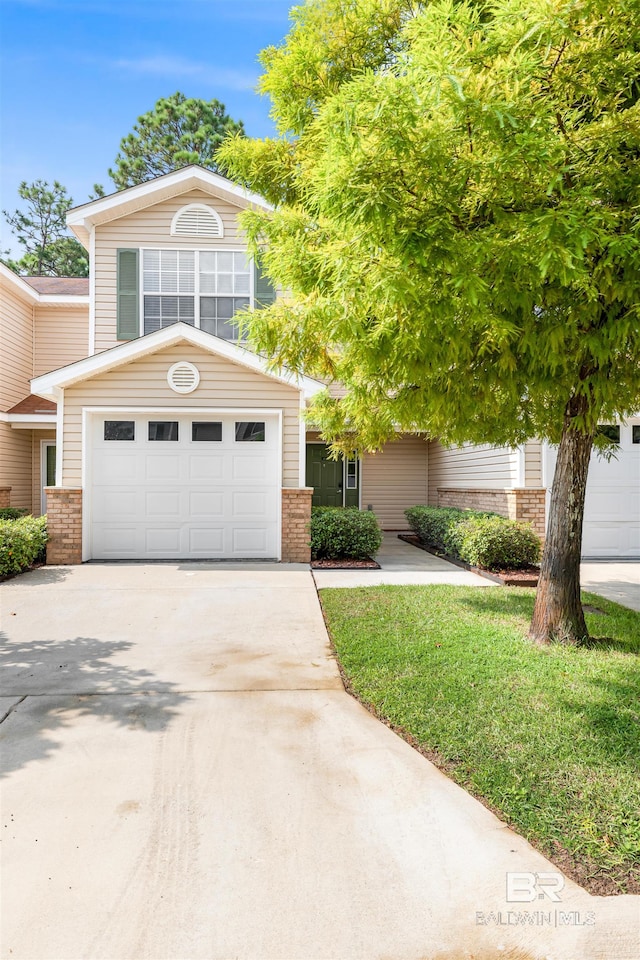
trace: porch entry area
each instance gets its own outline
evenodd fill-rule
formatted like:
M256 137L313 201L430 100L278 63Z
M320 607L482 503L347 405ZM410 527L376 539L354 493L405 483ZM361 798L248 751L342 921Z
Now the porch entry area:
M312 506L331 506L335 507L350 506L360 507L360 483L361 465L358 457L331 459L328 446L321 442L308 442L306 448L306 485L314 489Z

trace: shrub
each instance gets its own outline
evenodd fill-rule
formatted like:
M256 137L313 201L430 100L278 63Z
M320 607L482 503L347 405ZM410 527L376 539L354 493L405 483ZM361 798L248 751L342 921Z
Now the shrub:
M423 506L417 506L404 511L411 527L426 545L470 564L491 570L506 569L516 569L538 564L540 555L540 542L530 525L512 521L497 514L453 508L439 508Z
M540 558L540 540L529 524L521 523L497 515L486 517L471 517L459 523L455 533L461 558L470 564L490 570L515 569L532 566L538 563Z
M439 508L419 505L405 510L405 515L411 527L424 543L442 552L452 553L447 538L451 528L466 516L465 512L456 508Z
M311 519L311 551L313 559L364 559L374 556L379 549L382 541L382 535L375 514L369 511L361 511L355 507L313 507Z
M6 507L4 508L0 508L0 520L15 520L20 518L29 512L24 508Z
M41 555L47 542L46 517L21 516L17 519L6 519L0 520L0 575L4 576L20 572L31 566Z

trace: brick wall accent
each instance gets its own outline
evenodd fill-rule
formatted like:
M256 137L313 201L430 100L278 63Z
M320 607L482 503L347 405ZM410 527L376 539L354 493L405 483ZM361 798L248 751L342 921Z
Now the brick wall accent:
M0 489L0 508L10 507L10 493L12 488L9 486L2 486Z
M534 530L540 537L544 539L546 501L544 488L521 488L511 489L507 488L485 489L461 488L438 488L438 506L494 512L511 519L530 522Z
M309 563L311 558L309 525L310 525L313 488L282 488L282 553L281 558L283 562L290 562Z
M82 563L82 489L73 488L45 487L47 510L47 528L50 539L47 544L47 565L73 565Z

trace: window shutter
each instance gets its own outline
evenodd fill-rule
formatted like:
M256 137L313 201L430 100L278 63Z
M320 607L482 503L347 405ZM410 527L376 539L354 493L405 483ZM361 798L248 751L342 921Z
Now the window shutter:
M117 340L131 340L137 338L139 334L139 303L138 280L138 249L117 249Z
M275 289L268 278L262 271L258 262L254 260L254 296L255 308L259 309L270 306L276 300L276 293Z

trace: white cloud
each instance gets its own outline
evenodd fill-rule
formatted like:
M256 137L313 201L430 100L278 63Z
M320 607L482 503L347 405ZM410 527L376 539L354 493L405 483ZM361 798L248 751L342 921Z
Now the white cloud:
M112 61L111 66L116 69L141 74L179 79L184 78L195 79L217 87L242 91L251 91L255 89L258 78L257 72L253 73L214 67L208 64L191 61L184 58L168 55L156 55L131 59L125 58Z

